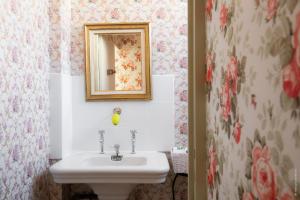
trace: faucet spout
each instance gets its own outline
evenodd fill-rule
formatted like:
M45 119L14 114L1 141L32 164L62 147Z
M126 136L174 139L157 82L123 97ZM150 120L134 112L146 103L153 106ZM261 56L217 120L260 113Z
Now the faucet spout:
M119 153L120 145L119 144L115 144L114 146L116 154L111 156L111 160L114 161L121 161L123 157L122 155L119 155L120 151Z

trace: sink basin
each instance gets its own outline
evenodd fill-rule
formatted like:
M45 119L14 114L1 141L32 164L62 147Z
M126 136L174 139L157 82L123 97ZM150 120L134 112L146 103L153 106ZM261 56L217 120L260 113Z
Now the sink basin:
M104 154L100 154L95 152L82 152L80 153L76 153L63 159L50 167L50 171L53 176L55 182L60 183L84 183L89 184L94 191L98 196L100 200L125 200L136 184L142 184L140 183L148 184L161 183L165 182L169 169L169 164L165 154L157 152L138 152L135 154L123 153L123 159L120 161L112 161L111 158L112 152Z
M107 157L92 157L87 159L83 161L83 166L91 167L108 166L138 166L145 165L147 164L147 160L146 157L125 157L120 161L112 161L110 157L106 156Z

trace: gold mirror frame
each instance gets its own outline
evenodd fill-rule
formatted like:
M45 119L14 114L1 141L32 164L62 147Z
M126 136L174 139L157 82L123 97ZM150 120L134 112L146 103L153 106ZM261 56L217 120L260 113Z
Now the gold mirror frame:
M106 23L86 24L84 25L85 31L85 73L86 95L86 101L109 100L152 100L151 83L151 62L150 57L151 59L150 52L150 22L138 22L136 23ZM91 77L90 54L90 39L89 32L93 30L130 30L133 29L140 29L144 31L145 35L145 75L145 81L146 85L145 89L145 93L141 94L98 94L96 95L91 93Z

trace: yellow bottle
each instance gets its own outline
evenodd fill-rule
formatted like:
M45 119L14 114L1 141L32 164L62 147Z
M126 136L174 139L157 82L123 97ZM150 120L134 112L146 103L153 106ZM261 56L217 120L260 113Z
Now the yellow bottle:
M116 126L119 124L120 120L120 114L116 113L114 113L112 117L112 124Z
M122 110L120 107L117 107L113 109L112 122L113 125L117 126L118 125L120 121L120 117Z

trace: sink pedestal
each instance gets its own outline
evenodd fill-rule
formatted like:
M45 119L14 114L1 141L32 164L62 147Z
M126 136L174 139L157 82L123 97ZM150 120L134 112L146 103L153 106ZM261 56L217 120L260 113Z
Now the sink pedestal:
M129 194L137 184L159 184L165 182L170 168L166 155L164 153L154 152L138 152L135 154L127 153L123 153L123 159L120 161L112 161L111 158L112 153L100 154L97 152L83 152L81 153L76 153L64 158L50 167L50 171L53 176L55 182L63 184L82 183L88 184L98 196L99 200L125 200L128 198Z
M91 183L88 185L90 185L94 192L98 195L98 199L101 200L126 200L128 197L133 188L137 185L136 184L116 183L105 183L101 184L97 183Z

